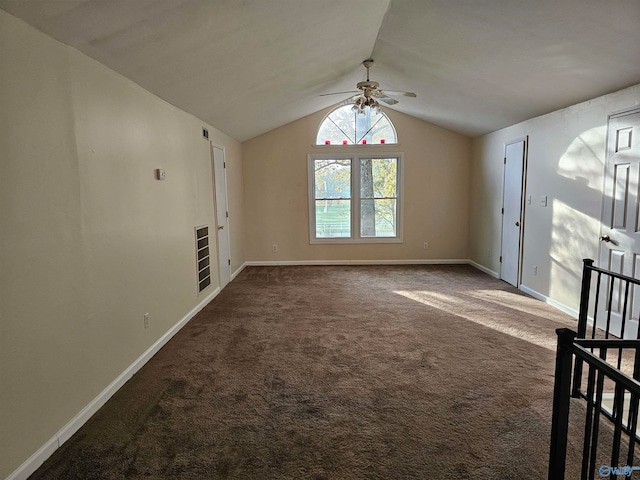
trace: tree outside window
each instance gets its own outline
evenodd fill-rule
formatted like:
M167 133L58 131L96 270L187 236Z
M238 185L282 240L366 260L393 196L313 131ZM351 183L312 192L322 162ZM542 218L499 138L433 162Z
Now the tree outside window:
M368 157L353 156L349 158L310 157L309 165L310 173L310 222L311 242L325 240L360 241L373 241L377 239L400 240L399 231L398 215L400 192L400 156Z

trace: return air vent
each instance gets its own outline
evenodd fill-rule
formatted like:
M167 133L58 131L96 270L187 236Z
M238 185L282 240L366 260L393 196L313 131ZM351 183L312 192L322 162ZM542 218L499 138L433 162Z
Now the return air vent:
M209 234L209 226L195 227L196 239L197 267L198 293L202 292L211 283L210 274Z

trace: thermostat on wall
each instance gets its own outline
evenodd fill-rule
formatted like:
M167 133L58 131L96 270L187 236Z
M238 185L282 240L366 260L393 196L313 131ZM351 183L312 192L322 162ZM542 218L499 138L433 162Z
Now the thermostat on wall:
M165 180L165 171L162 169L156 169L155 171L157 180Z

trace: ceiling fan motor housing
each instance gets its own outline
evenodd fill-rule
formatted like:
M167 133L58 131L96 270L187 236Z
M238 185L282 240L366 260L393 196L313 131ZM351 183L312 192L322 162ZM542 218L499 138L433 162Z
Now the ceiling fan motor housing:
M379 83L374 81L364 81L366 82L361 82L357 83L357 88L363 91L365 96L367 97L371 96L371 92L378 89L379 85Z
M374 105L378 105L376 98L389 105L393 105L398 103L398 101L392 98L388 97L386 93L379 89L379 83L375 81L371 81L369 75L369 69L374 63L373 59L368 59L362 62L367 72L367 81L359 82L356 85L359 90L363 92L350 99L351 101L356 100L355 106L359 106L363 105L367 106ZM410 92L394 91L390 93L401 94L406 96L415 97L416 95ZM358 92L335 92L337 93L324 94L321 96L328 95L354 93Z

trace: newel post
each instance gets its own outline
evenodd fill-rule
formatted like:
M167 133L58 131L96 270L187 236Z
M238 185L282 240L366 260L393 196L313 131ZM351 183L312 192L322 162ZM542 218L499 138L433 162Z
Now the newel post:
M579 311L578 319L577 338L586 338L587 324L591 282L592 270L594 261L591 259L583 259L583 266L582 280ZM577 360L574 371L572 394L573 397L579 397L582 378L582 368L583 364L581 360Z
M548 480L564 480L566 458L571 381L572 353L571 347L576 337L576 332L566 328L556 329L558 340L556 357L555 378L553 400L552 425L551 433Z

